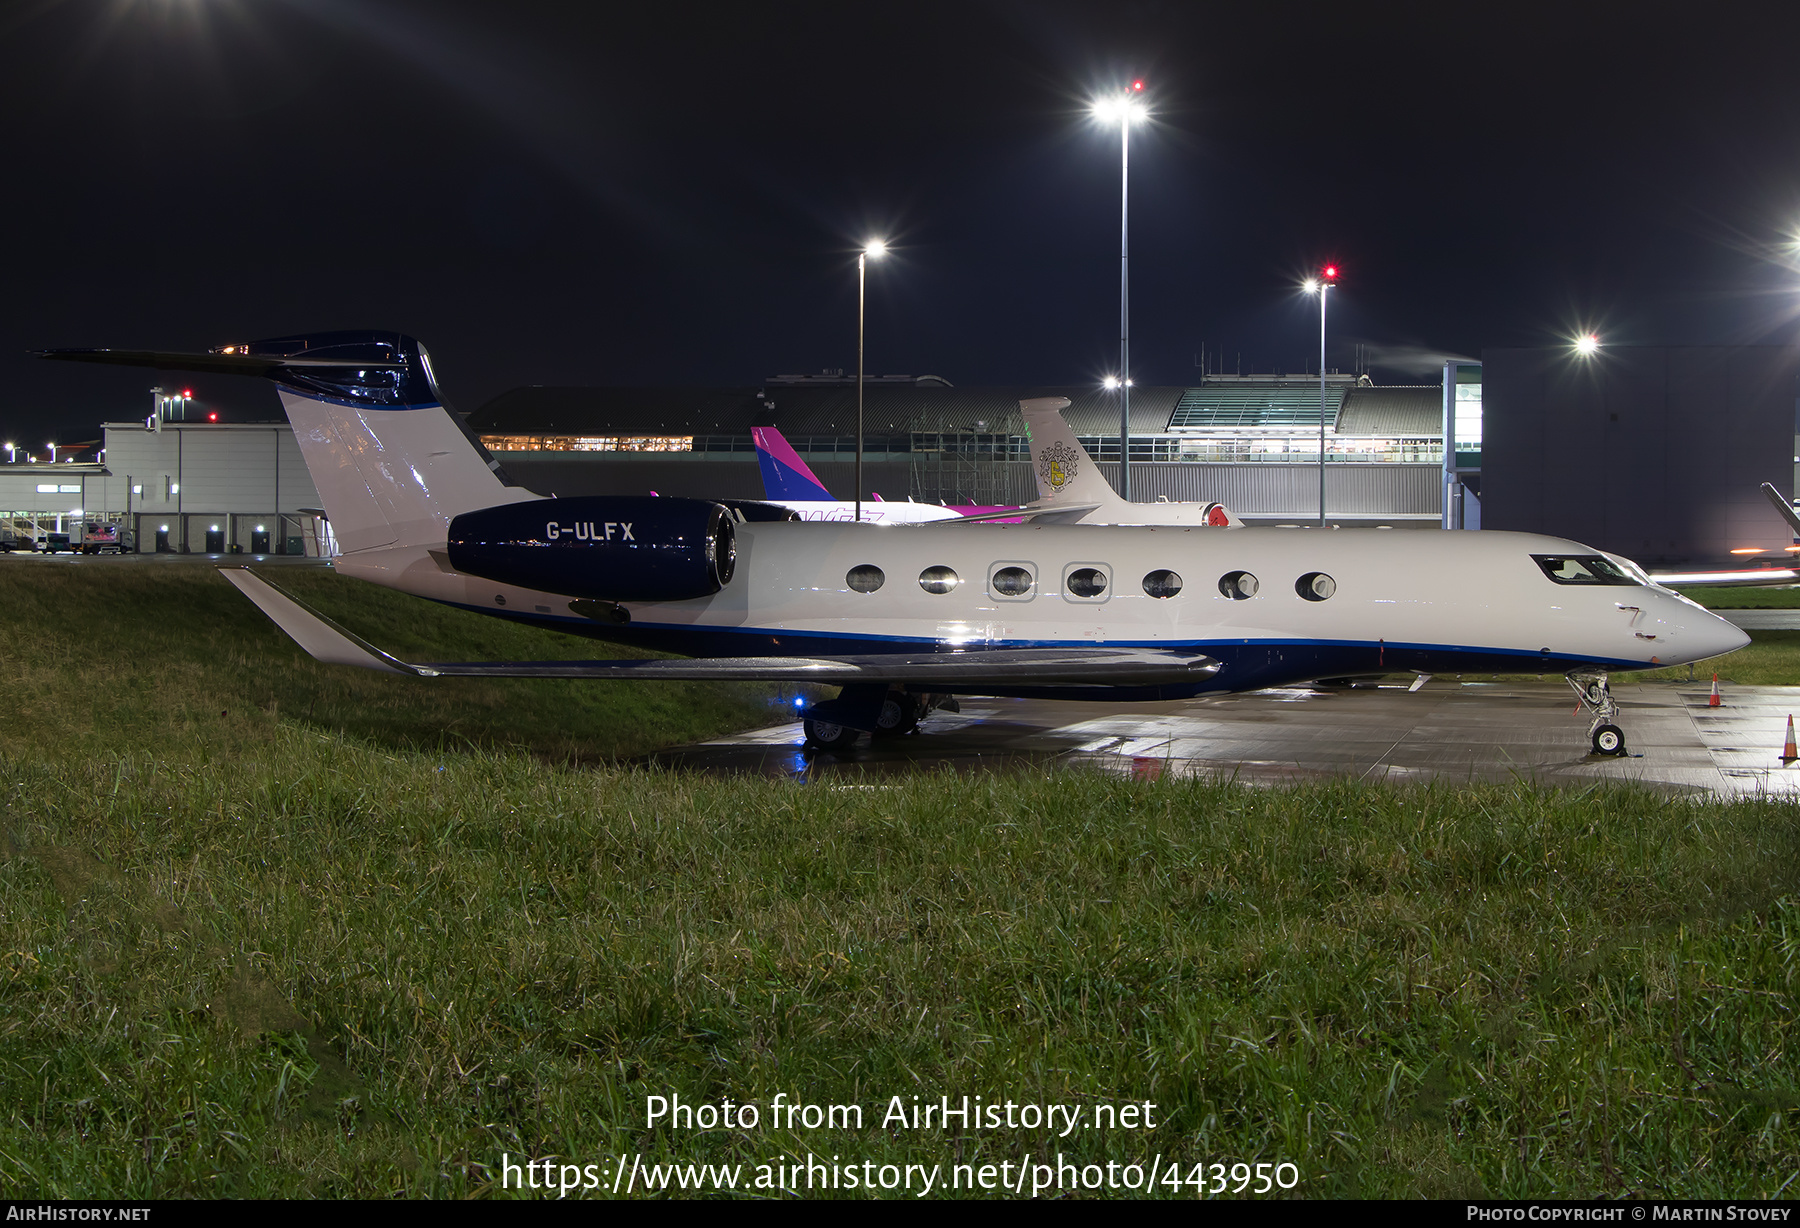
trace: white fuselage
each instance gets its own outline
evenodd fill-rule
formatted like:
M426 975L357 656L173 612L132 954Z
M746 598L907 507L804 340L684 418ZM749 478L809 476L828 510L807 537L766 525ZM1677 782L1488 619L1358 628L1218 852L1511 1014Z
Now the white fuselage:
M766 523L739 526L736 576L720 592L701 600L631 604L628 627L599 629L570 609L569 599L447 572L443 564L410 552L374 550L343 556L338 569L434 599L694 655L847 652L1107 644L1196 649L1225 662L1215 685L1229 690L1372 670L1559 672L1579 668L1648 668L1714 657L1748 642L1737 628L1673 592L1651 585L1561 585L1547 577L1532 555L1592 556L1600 552L1562 539L1506 532L1248 529L1013 524L883 525ZM1145 576L1164 570L1180 575L1180 592L1166 598L1146 595ZM1257 577L1256 596L1236 600L1220 591L1222 579L1241 571ZM1335 591L1325 600L1307 600L1295 588L1303 577L1329 575ZM852 568L879 567L885 579L873 592L855 591L848 578ZM957 580L947 593L926 591L921 574L948 567ZM1030 579L1022 592L1008 593L994 578L1004 568L1021 568ZM1105 588L1083 596L1076 572L1098 573Z

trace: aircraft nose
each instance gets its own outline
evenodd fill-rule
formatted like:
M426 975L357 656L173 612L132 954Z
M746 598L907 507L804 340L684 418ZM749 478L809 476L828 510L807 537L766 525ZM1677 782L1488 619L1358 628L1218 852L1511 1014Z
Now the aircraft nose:
M1702 660L1735 651L1750 643L1750 637L1742 630L1724 618L1679 599L1665 598L1658 613L1659 619L1667 628L1669 644L1674 654L1664 656L1664 661L1671 664Z
M1691 638L1691 645L1699 654L1697 660L1735 651L1748 645L1751 641L1747 633L1724 618L1716 615L1708 615L1705 625L1693 628L1687 633Z

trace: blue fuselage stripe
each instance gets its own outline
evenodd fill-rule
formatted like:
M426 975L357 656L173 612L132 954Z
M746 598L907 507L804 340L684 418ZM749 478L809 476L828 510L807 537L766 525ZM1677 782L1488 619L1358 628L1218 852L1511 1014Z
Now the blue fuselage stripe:
M1155 649L1202 654L1222 662L1217 676L1193 687L1191 692L1248 690L1323 677L1386 672L1437 672L1554 673L1574 669L1642 670L1657 667L1645 661L1499 647L1411 642L1290 638L1226 637L1182 639L1005 639L956 645L927 637L713 625L632 623L617 627L580 618L522 612L446 602L471 611L502 616L602 640L688 656L851 656L910 652L1107 646Z

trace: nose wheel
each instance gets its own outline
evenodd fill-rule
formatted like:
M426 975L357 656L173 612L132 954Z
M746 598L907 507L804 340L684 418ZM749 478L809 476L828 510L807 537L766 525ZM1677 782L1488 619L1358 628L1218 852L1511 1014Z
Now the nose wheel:
M1597 726L1591 733L1591 742L1594 753L1602 755L1623 756L1626 752L1623 732L1618 726L1608 723L1604 723Z
M1614 721L1618 713L1618 706L1611 695L1608 676L1605 672L1571 673L1565 677L1582 704L1592 715L1589 733L1592 750L1595 754L1622 757L1627 754L1625 738L1622 730Z

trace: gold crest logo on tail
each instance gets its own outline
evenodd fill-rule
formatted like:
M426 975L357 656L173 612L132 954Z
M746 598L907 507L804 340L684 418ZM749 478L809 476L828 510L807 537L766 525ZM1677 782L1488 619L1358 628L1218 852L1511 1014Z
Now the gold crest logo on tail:
M1041 452L1037 468L1039 476L1052 492L1059 492L1073 480L1079 471L1079 453L1060 442L1055 442Z

